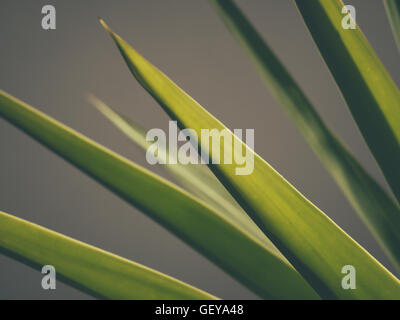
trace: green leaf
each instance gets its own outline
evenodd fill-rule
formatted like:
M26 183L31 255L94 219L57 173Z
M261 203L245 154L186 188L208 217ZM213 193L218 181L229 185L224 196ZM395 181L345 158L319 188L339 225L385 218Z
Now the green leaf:
M380 243L394 263L400 270L400 208L383 189L366 171L339 140L333 134L320 117L311 103L274 53L263 40L232 0L212 0L226 25L244 48L259 72L272 94L291 118L310 146L340 187L354 208Z
M246 151L254 156L254 172L248 175L236 175L236 164L213 164L209 166L219 179L246 211L286 257L323 298L364 299L400 299L400 281L396 278L322 212L303 196L266 162L229 131L230 137ZM158 102L171 118L176 119L181 128L191 128L200 138L202 129L217 130L221 131L227 128L214 117L121 38L110 30L103 20L101 22L115 42L131 71L139 82ZM357 290L344 290L341 285L343 275L341 271L344 265L353 265L357 272ZM223 153L223 143L219 150L205 149L211 160ZM244 150L233 150L239 152Z
M324 1L320 0L312 1L297 0L296 3L311 34L342 93L359 128L398 201L400 201L400 172L399 168L400 158L400 92L358 26L354 29L344 29L341 22L344 17L341 12L344 5L341 0Z
M229 193L212 173L207 166L200 164L196 165L192 164L183 165L179 163L171 164L164 165L170 172L173 176L177 178L188 191L204 201L214 209L219 212L230 221L235 224L245 232L256 238L266 246L274 254L280 257L282 260L287 261L285 257L280 253L272 243L236 202ZM90 94L89 101L107 118L136 144L145 150L153 143L146 140L146 132L142 127L126 117L118 113L94 96ZM160 145L157 152L160 158L165 158L164 154L171 156L168 150L162 150Z
M4 253L25 263L40 269L43 265L51 265L55 267L57 273L57 277L62 276L70 283L85 291L100 297L114 299L216 299L214 296L171 277L134 262L79 241L35 224L0 211L0 252Z
M400 52L400 1L398 0L383 0L387 14L388 15L393 34L398 48Z
M112 191L165 227L263 298L309 299L318 297L309 285L294 269L254 238L245 233L207 205L182 189L93 141L68 127L0 90L0 116L24 131L41 143L92 177Z

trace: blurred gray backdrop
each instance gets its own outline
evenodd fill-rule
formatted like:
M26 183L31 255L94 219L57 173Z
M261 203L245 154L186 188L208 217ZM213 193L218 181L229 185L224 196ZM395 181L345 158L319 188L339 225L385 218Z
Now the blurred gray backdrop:
M93 93L110 105L149 128L167 128L167 117L156 103L133 79L114 44L98 23L97 16L103 17L108 24L154 64L158 66L212 113L231 128L255 128L255 150L387 267L392 270L390 263L285 114L266 89L247 58L207 1L189 0L84 0L80 1L0 0L0 88L23 100L112 149L163 175L164 170L147 165L144 154L87 103L87 93ZM0 209L159 270L226 299L257 298L229 276L144 215L4 121L0 118ZM325 120L348 145L357 157L386 188L380 172L359 133L293 2L289 0L241 0L237 2L304 89ZM44 291L40 285L42 276L40 272L0 255L0 299L86 299L91 297L59 282L55 291ZM396 82L400 81L399 58L381 0L354 0L348 3L357 7L357 21ZM41 29L41 7L46 4L54 5L57 12L57 30L47 31Z

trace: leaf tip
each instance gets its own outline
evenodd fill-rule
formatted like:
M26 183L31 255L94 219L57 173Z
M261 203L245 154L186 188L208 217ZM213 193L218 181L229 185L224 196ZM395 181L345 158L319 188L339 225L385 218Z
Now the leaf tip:
M95 102L98 100L96 96L95 95L91 93L87 93L86 96L87 101L93 104Z
M110 28L101 17L98 17L98 19L103 28L110 34L113 34L112 30Z
M90 93L88 93L87 96L87 101L95 108L99 111L102 111L103 109L103 105L102 101L95 96L94 94Z

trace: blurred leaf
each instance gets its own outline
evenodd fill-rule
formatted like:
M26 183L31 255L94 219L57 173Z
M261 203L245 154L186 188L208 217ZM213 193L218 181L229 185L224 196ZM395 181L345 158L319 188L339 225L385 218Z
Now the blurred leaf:
M312 1L296 0L297 5L310 32L333 76L336 81L365 140L382 170L398 201L400 201L400 172L399 168L400 158L400 92L358 26L354 29L343 29L341 20L346 16L341 13L344 5L341 0L324 1L320 0Z
M364 169L343 144L336 138L325 124L303 92L278 58L263 40L232 0L212 0L219 12L225 23L244 48L264 80L269 89L275 98L282 106L291 118L310 146L340 187L354 208L386 251L400 270L400 211L399 207Z
M317 298L315 292L295 270L258 241L231 223L204 203L175 185L104 147L28 105L0 90L0 116L24 131L41 143L92 177L112 191L165 227L263 298L275 298L298 299Z
M286 259L276 248L272 243L236 202L229 193L212 173L207 166L200 164L190 164L184 165L179 163L175 164L168 163L164 165L170 172L175 177L181 182L184 187L196 196L203 200L209 205L226 217L230 221L260 241L273 253L288 263ZM121 115L94 96L90 95L89 100L97 109L134 142L143 149L146 150L153 143L146 140L146 131L136 123L126 117ZM166 150L162 150L159 147L158 152L160 158L164 158L164 154L171 154Z
M400 0L383 0L387 14L388 15L393 34L398 48L400 52Z
M131 261L32 223L0 211L0 252L39 269L45 265L51 265L55 267L58 279L60 275L66 278L66 282L93 295L111 299L215 299L215 297L207 293L171 277Z
M254 172L249 175L236 175L236 164L215 164L209 166L218 178L277 247L323 298L362 299L400 299L400 281L396 278L322 212L303 196L266 162L229 131L233 141L242 146L245 152L254 155ZM226 127L202 107L120 37L111 31L101 19L102 24L112 37L133 74L139 82L159 103L172 119L176 119L180 127L193 129L200 138L202 129L223 131ZM357 290L344 290L340 284L344 275L341 272L343 266L351 264L357 271ZM205 150L211 158L218 156L213 150ZM220 145L219 155L223 153L223 144ZM234 152L240 152L237 148Z

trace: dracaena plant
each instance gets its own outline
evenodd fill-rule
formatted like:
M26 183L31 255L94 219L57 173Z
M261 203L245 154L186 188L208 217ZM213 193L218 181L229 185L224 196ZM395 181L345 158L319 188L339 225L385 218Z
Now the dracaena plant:
M182 184L184 189L108 149L8 94L0 90L0 115L54 152L172 232L262 298L285 299L400 299L400 281L318 208L307 199L261 157L229 131L230 138L254 156L254 171L248 175L236 175L233 164L185 165L165 165ZM340 25L343 3L338 0L295 1L301 15L336 82L365 140L393 191L394 197L386 192L368 173L346 147L325 124L314 107L278 58L236 5L231 0L212 0L212 4L235 37L246 51L268 88L287 113L340 188L396 266L400 267L400 170L400 92L359 28L345 30ZM98 297L128 299L216 299L213 295L146 267L5 213L0 212L0 252L37 266L50 261L65 280ZM227 129L223 123L212 115L100 20L102 25L114 41L131 72L138 82L160 105L172 120L176 121L181 129L188 128L199 134L202 129ZM149 146L143 127L114 110L92 95L89 101L134 142L145 149ZM357 270L357 289L343 290L341 268L349 263ZM399 34L399 1L385 2L396 39ZM199 140L198 147L212 157L213 149ZM169 153L167 148L159 152Z

